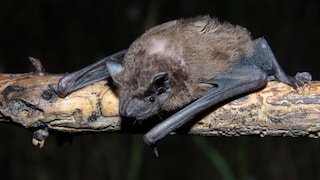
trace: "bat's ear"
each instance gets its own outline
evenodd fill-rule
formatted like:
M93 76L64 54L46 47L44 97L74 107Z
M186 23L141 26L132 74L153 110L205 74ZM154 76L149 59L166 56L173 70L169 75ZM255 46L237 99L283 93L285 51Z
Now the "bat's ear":
M111 77L115 83L118 83L116 79L115 80L115 76L122 72L124 68L122 63L121 63L117 61L107 61L106 64L107 69Z
M145 95L147 96L153 94L159 95L165 93L169 94L171 87L169 79L168 74L164 72L162 72L153 76L152 81L146 91Z

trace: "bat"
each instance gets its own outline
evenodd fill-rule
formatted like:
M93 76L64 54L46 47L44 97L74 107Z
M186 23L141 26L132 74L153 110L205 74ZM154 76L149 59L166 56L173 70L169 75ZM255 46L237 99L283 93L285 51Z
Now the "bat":
M177 111L171 116L155 126L144 135L144 142L153 148L157 157L158 155L156 145L158 141L185 124L198 114L220 103L231 99L236 96L243 95L264 87L269 80L276 80L297 88L311 80L311 76L308 72L299 73L294 77L286 75L278 63L270 47L264 38L252 39L249 32L245 28L225 22L221 22L208 16L201 16L194 18L175 20L153 27L133 42L127 50L123 50L73 73L67 74L59 80L58 86L52 87L61 98L78 89L106 78L110 78L115 85L120 99L120 105L119 112L121 116L133 118L137 120L145 120L161 112L170 112Z

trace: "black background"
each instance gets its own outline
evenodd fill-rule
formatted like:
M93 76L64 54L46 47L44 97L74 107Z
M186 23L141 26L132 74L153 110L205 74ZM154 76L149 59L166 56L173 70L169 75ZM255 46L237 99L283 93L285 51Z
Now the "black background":
M0 5L0 73L18 73L29 72L33 69L28 59L28 55L40 59L49 73L60 73L71 72L98 60L103 57L128 47L133 41L147 29L160 23L179 18L192 17L205 14L248 28L254 38L263 36L267 39L283 69L289 74L293 75L299 71L309 71L315 79L319 79L318 67L320 62L318 56L320 48L320 2L316 0L296 1L287 0L285 1L269 0L260 1L248 0L213 1L209 0L182 0L178 1L168 0L158 1L134 0L130 1L120 0L114 1L66 0L27 0L22 2L15 0L1 0ZM142 135L116 134L105 133L75 136L70 143L58 143L54 135L49 136L44 148L40 150L31 145L32 131L1 122L0 127L0 179L78 179L155 179L253 179L319 179L320 143L318 139L269 137L209 137L173 136L165 139L159 144L161 158L155 158L150 149L142 143Z

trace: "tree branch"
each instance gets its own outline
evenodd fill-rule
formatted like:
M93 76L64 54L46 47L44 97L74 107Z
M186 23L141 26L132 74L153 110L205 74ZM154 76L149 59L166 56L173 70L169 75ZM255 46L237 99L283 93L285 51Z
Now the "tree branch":
M144 127L145 122L152 122L152 120L147 120L140 124L131 127L141 127L135 130L124 128L124 124L133 124L133 122L126 122L119 117L118 112L119 101L116 95L107 85L107 81L101 81L72 93L64 98L60 98L49 89L48 84L56 84L63 75L49 74L45 74L41 73L13 74L0 74L0 121L7 121L21 124L23 127L39 129L35 134L36 144L42 146L38 141L43 141L47 135L44 130L51 130L65 132L128 132L143 133L151 127ZM288 136L319 137L320 129L320 82L310 82L301 89L297 91L289 86L278 82L269 82L266 88L259 91L232 101L220 107L216 108L204 115L187 130L188 134L211 136L224 136L257 135L264 136L268 135L277 136Z

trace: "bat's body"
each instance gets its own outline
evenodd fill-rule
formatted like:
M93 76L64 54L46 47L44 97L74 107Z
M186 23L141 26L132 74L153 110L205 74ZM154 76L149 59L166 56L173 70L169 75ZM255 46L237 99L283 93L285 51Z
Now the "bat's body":
M150 145L154 145L157 141L184 124L197 114L221 102L242 94L261 88L266 85L268 77L272 75L277 80L295 87L302 85L312 77L307 73L299 74L294 78L286 75L279 66L267 42L262 38L252 41L249 32L242 27L220 22L207 16L190 19L172 21L152 28L131 44L128 50L119 52L83 69L65 76L60 80L57 91L60 96L65 96L69 93L84 86L98 81L105 78L111 77L116 85L120 100L120 116L133 117L139 120L145 119L156 114L160 111L166 111L181 110L151 129L144 137L145 142Z
M122 100L121 109L121 114L132 117L146 118L157 113L159 109L167 111L175 110L182 107L205 94L212 86L207 82L225 70L237 60L252 54L253 44L247 31L238 26L236 27L227 23L223 24L204 16L204 18L173 21L152 28L131 44L125 58L124 70L114 78L122 84L119 90L119 95ZM165 73L170 82L170 93L163 93L170 97L164 99L161 98L151 107L143 102L140 107L136 103L142 103L141 98L145 96L145 92L155 75Z

